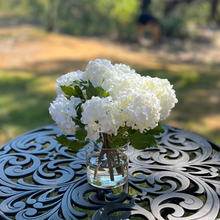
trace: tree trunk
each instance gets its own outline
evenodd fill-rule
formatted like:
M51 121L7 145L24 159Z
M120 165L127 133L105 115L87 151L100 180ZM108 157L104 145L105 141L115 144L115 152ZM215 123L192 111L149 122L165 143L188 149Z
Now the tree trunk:
M48 7L47 20L47 24L46 29L48 32L52 32L56 30L57 30L59 21L62 16L62 15L65 11L64 9L66 5L67 1L68 0L49 0Z
M211 0L210 3L211 4L210 7L211 5L210 10L210 18L215 21L218 23L216 24L220 24L220 15L218 15L218 10L219 0Z

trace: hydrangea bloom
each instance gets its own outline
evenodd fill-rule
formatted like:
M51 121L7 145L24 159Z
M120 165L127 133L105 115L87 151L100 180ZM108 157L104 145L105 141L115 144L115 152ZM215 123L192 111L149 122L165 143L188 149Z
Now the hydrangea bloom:
M80 98L72 97L69 101L63 94L59 94L53 103L51 103L49 110L50 115L51 113L52 118L57 124L63 133L70 134L75 133L77 127L78 127L72 119L73 118L75 118L77 114L76 113L75 107L82 102Z
M123 64L118 64L112 65L110 61L97 59L94 61L90 61L85 72L79 71L69 73L60 77L57 81L57 92L58 96L49 109L51 115L62 131L68 134L74 133L78 127L74 122L74 118L79 117L87 133L86 138L94 141L100 138L100 133L105 133L112 136L117 136L120 128L129 127L142 133L155 128L158 124L160 120L166 119L169 115L171 110L177 102L175 92L167 79L162 79L142 76L129 67ZM62 85L70 86L74 82L78 82L78 86L80 80L88 82L83 85L81 93L77 96L66 97L61 88ZM87 92L89 81L92 83L93 87L90 93L96 89L101 87L104 91L108 92L108 97L102 96L100 97L97 95L100 90L95 91L96 96L90 96ZM75 108L80 105L82 112L78 113ZM84 99L81 95L85 95Z
M138 83L141 79L141 76L138 74L126 74L122 75L118 75L115 77L111 79L110 78L106 84L104 81L103 86L103 88L108 92L109 92L112 97L116 99L120 92L123 91L127 90L128 88L132 90L133 92L137 87Z
M119 75L125 75L123 74L130 75L137 74L134 69L131 69L130 66L128 66L124 64L115 64L114 66L115 70L118 74Z
M142 77L142 80L139 81L139 85L143 90L147 90L153 93L155 93L160 102L160 106L162 107L160 112L161 114L160 119L162 120L166 119L169 115L171 110L175 105L178 101L176 98L175 91L173 90L173 86L171 85L167 79L153 78L152 78L148 76L146 77Z
M86 129L88 133L87 138L94 141L98 139L100 133L106 133L112 135L112 134L117 135L118 129L121 125L122 128L125 124L121 116L121 110L120 110L118 105L118 101L113 101L111 97L110 96L105 98L95 97L93 96L91 100L86 101L82 106L83 110L81 119L82 123L86 125L85 129Z
M103 60L97 59L94 61L90 61L86 69L85 74L85 79L91 81L94 87L97 87L102 86L103 81L106 80L113 78L116 74L114 67L109 60Z
M57 90L57 95L63 94L65 95L62 90L61 87L62 86L67 86L71 85L72 82L76 80L81 80L79 79L83 80L84 78L84 74L83 72L78 70L79 71L74 72L70 72L64 75L62 75L59 79L58 77L56 86Z
M161 108L159 100L157 99L155 94L137 88L138 89L132 90L133 89L128 89L120 93L118 97L117 97L120 102L120 107L122 110L122 116L128 127L132 127L132 129L139 130L142 134L145 129L147 130L155 128L157 126L160 119L160 112Z

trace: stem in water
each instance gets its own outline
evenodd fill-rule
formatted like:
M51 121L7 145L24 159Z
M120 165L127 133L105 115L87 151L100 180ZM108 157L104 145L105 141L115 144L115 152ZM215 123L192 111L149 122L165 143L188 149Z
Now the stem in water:
M107 134L105 133L103 133L104 141L100 154L98 160L98 165L95 169L94 175L94 179L96 179L97 178L98 170L101 164L101 161L104 155L106 154L108 166L109 168L110 177L111 181L114 181L114 171L112 166L112 162L114 162L114 154L111 153L111 150L107 150L111 148L109 147L108 143Z

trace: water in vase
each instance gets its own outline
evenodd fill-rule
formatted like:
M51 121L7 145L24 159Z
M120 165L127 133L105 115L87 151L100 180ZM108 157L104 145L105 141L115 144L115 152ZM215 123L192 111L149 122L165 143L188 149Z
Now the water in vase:
M120 186L127 182L128 176L128 159L126 154L121 154L119 160L115 158L111 160L112 169L111 168L111 166L109 169L109 164L106 155L102 158L101 163L98 163L99 153L93 153L87 157L87 178L89 183L95 187L107 189L108 188L115 188ZM111 172L110 173L110 169L112 170Z

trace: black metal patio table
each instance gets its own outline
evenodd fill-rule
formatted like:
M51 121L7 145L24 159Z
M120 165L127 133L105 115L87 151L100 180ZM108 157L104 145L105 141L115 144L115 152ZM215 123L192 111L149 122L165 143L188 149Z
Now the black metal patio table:
M159 220L215 220L220 218L220 176L220 147L201 136L184 130L164 125L165 132L156 138L160 147L141 150L130 149L130 155L129 182L122 188L111 190L103 190L95 188L87 183L86 174L86 167L85 150L81 149L77 152L71 151L57 143L54 137L62 133L56 125L49 125L26 133L10 141L0 148L0 219L35 220L67 220L84 219L103 220L136 219Z

